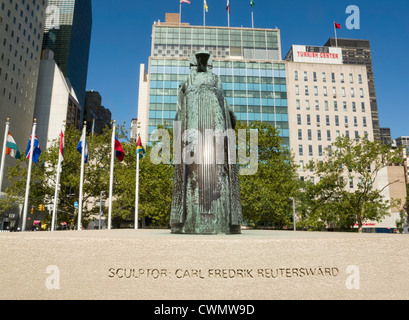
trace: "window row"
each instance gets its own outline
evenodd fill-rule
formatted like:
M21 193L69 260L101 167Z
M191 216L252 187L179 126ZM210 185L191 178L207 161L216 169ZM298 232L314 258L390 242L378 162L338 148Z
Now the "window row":
M358 93L354 90L356 89L352 87L351 86L349 94L351 98L355 98L357 94ZM304 87L304 95L309 97L310 93L310 88L307 84ZM323 96L328 96L330 93L329 94L329 89L325 86L323 86L322 91ZM333 97L336 98L338 93L336 87L332 87L332 89L331 93ZM318 86L314 86L313 89L314 93L313 91L314 96L319 96L319 91ZM343 87L341 89L341 94L342 98L347 96L346 89L347 88ZM300 95L300 90L301 90L299 85L295 85L295 93L296 95ZM363 88L359 88L359 96L360 98L364 98L364 90Z
M301 130L303 129L298 129L298 140L301 141L305 138L309 141L313 141L314 140L318 141L322 141L326 139L326 141L332 141L332 139L335 138L341 137L341 131L336 129L335 136L334 138L332 134L331 130L323 130L319 129L315 130L308 129L305 131ZM344 136L348 138L352 138L349 130L346 130L343 134ZM358 139L359 137L359 133L358 131L354 131L354 139ZM368 131L364 131L364 136L368 136ZM300 154L301 157L304 154Z
M299 81L302 75L304 81L309 81L311 75L314 82L318 82L318 74L317 72L307 73L309 72L305 71L302 73L299 71L294 71L294 79L295 81ZM346 77L343 72L339 74L339 79L340 83L345 83L347 82ZM336 83L337 82L337 78L336 74L332 72L330 75L329 74L332 83ZM327 73L323 71L320 75L321 77L321 81L323 82L327 82ZM355 79L353 74L349 73L348 81L350 84L354 84ZM357 79L359 84L362 84L363 82L362 74L358 74Z
M362 179L361 177L357 178L349 177L348 180L348 185L350 189L354 189L355 188L354 181L357 180L358 180L358 186L362 184ZM320 181L320 177L316 177L312 176L307 178L310 183L315 184L317 179L318 179L318 183ZM305 177L304 176L300 176L300 180L302 181L306 181ZM341 184L344 184L343 177L341 177ZM300 168L302 165L304 169L304 165L300 163ZM299 169L303 172L304 170Z
M325 118L325 124L326 126L330 126L334 124L336 126L340 126L340 119L341 117L337 115L334 116L334 122L331 123L330 115L326 115ZM310 114L306 114L306 124L308 125L312 125L312 118L313 118ZM344 115L343 119L344 123L343 123L345 127L349 127L349 117ZM316 115L315 118L316 122L316 126L321 126L321 115ZM301 114L297 114L297 125L302 125L303 123ZM366 128L368 124L367 119L364 115L362 118L362 126ZM358 118L357 116L353 116L353 125L354 127L358 127Z
M310 102L310 100L306 99L308 100L303 101L303 107L301 104L301 100L297 99L296 102L296 109L299 110L303 109L308 111L309 110L313 109L319 112L322 106L322 103L318 100L313 101L315 102ZM323 103L323 107L325 111L329 111L330 107L329 101L325 100ZM338 101L333 101L332 108L333 106L333 111L338 112L339 110ZM348 104L345 100L342 103L342 109L344 112L348 112ZM361 102L360 106L360 110L365 114L366 110L365 102ZM351 107L352 108L352 112L357 112L357 104L356 102L352 102Z

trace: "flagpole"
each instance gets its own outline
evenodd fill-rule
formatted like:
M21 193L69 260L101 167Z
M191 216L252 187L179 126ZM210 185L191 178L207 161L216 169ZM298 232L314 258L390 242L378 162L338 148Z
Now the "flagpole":
M181 24L181 20L182 8L182 3L180 0L180 5L179 16L180 20L179 18L179 24Z
M337 34L335 22L334 20L334 25L335 37L336 47L338 47L337 36Z
M140 159L139 153L136 153L136 178L135 197L135 223L134 221L135 226L134 227L136 231L138 228L139 217L138 213L139 201L139 157ZM139 133L140 124L141 123L138 123L137 128L137 143L138 145L140 131Z
M252 27L254 30L254 19L253 6L252 9L251 13L252 23Z
M24 232L26 228L27 213L28 207L28 200L30 185L31 175L32 163L34 147L35 135L37 123L35 118L34 120L31 136L30 149L29 163L28 170L26 185L25 197L23 211L22 227L22 231Z
M85 138L83 142L81 153L81 166L80 185L79 202L78 221L78 225L77 230L81 230L82 207L83 203L83 187L84 167L85 154L86 144L86 138ZM83 131L82 136L86 136L86 121L84 121Z
M60 143L59 153L57 171L57 175L55 189L54 201L53 212L52 218L51 231L55 231L55 225L57 213L58 194L59 188L60 179L61 165L62 160L61 147L61 143L62 137L61 135L63 135L65 130L65 121L64 121L60 135Z
M111 228L112 212L112 203L113 183L114 164L115 150L115 136L116 126L116 122L114 119L113 124L112 132L111 147L111 160L110 175L109 196L109 201L108 222L108 230L112 229Z
M5 161L6 155L7 141L9 129L9 124L10 119L8 117L6 120L6 125L4 139L2 154L0 169L0 193L1 195L2 190L3 176L4 178Z

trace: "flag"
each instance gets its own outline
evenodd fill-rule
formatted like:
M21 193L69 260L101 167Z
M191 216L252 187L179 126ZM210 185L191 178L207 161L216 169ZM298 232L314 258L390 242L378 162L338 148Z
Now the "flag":
M84 153L84 163L87 163L88 159L88 149L87 145L86 134L84 130L81 137L81 139L77 145L77 149L80 154L82 154L82 150L83 146L85 146Z
M120 142L116 136L115 137L115 154L119 161L122 162L124 158L124 151L122 146Z
M37 163L40 155L41 153L41 151L37 137L36 135L34 138L33 154L32 159L33 162ZM31 140L31 135L30 137L26 151L25 157L28 159L30 158Z
M21 157L21 155L18 149L15 141L9 132L8 135L6 145L6 154L16 159L20 159Z
M59 151L61 155L61 159L63 159L60 161L63 161L64 157L65 150L64 141L64 134L62 130L61 129L60 142L60 146Z
M341 29L341 24L335 23L334 21L335 25L336 30L337 29Z
M230 15L230 11L229 0L227 0L227 4L226 9Z
M180 0L180 4L185 3L190 4L190 1L188 0Z
M204 0L204 5L206 12L208 12L208 8L206 0Z
M139 159L141 159L144 155L145 157L145 151L142 145L140 136L138 136L136 152L137 156L139 153Z
M253 0L250 1L250 6L253 7L255 6L255 4Z

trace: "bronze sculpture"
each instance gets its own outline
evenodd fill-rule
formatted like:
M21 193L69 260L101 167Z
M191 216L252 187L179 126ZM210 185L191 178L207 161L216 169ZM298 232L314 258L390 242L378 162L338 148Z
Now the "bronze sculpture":
M177 113L176 120L179 124L180 130L183 137L182 145L184 152L181 163L175 165L174 184L170 224L173 233L196 234L236 234L241 233L242 216L238 172L238 168L235 162L235 144L233 149L229 145L232 141L228 139L226 132L234 133L235 117L225 98L220 78L212 72L212 55L207 52L199 52L191 57L189 78L179 87Z

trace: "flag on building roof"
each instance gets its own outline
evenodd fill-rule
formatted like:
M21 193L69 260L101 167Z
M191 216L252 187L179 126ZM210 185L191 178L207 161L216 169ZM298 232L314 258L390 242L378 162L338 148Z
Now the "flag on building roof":
M137 156L139 153L139 159L140 159L145 156L145 151L142 145L140 136L138 136L136 152Z
M229 0L227 0L226 12L227 10L229 14L231 13L230 9Z
M81 139L78 144L77 147L78 152L81 154L82 154L82 149L84 146L84 163L87 163L88 159L88 150L86 136L85 129L82 134Z
M337 29L341 29L341 24L335 23L335 28Z
M115 137L115 155L121 163L123 161L124 157L124 151L122 146L120 142L116 136Z
M190 1L188 0L180 0L180 4L185 3L190 4Z
M207 13L208 11L208 6L206 0L204 0L204 6Z
M255 4L253 0L250 1L250 6L253 7L255 6Z
M21 155L19 151L15 141L9 132L8 135L6 145L6 154L16 159L20 159L21 157Z
M33 154L32 157L32 161L35 163L37 163L40 155L41 153L41 151L37 137L36 135L34 138ZM30 158L31 144L31 137L32 139L31 135L30 137L26 151L25 157L28 159Z

